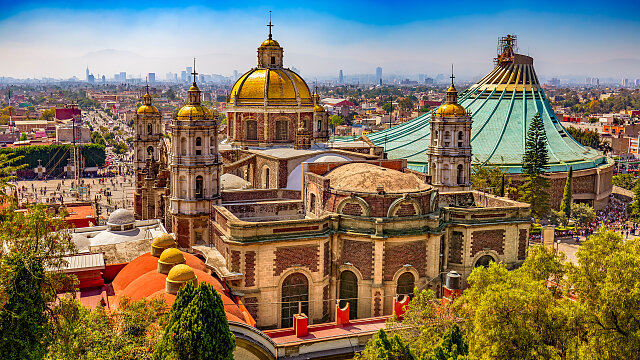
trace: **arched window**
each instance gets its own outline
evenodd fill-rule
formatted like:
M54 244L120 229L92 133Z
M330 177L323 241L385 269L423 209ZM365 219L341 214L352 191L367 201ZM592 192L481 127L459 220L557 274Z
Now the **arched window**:
M148 135L152 135L153 133L153 126L152 124L148 124L147 127L147 131Z
M289 122L286 120L278 120L280 121L276 121L276 133L275 131L276 140L280 140L283 141L288 140L288 132Z
M153 158L154 150L155 149L151 146L150 145L147 149L147 157L149 158Z
M492 256L488 255L483 255L477 260L474 266L474 268L477 267L488 267L491 262L495 262L494 258Z
M308 303L309 295L308 281L305 275L298 273L293 273L286 277L282 285L281 310L281 328L290 327L293 325L293 315L300 312L309 315Z
M462 147L463 141L463 133L464 132L460 131L458 133L458 147Z
M270 169L267 167L266 166L263 170L263 188L266 189L270 188Z
M357 318L357 310L358 288L358 281L356 275L352 272L347 270L342 272L340 276L340 286L339 299L345 299L340 301L340 307L344 307L349 302L349 318L353 319Z
M202 156L202 139L199 137L197 137L196 140L196 155L200 156L201 154Z
M180 141L180 151L183 156L186 156L187 152L187 142L185 137L182 137Z
M435 132L434 141L434 145L438 146L436 145L438 145L438 140L439 132L437 129Z
M460 163L457 167L457 181L458 185L461 185L465 183L463 168L463 165L461 164Z
M275 65L275 60L276 62L275 58L276 60L275 56L271 56L271 64L274 65Z
M257 131L257 121L253 120L250 120L246 121L246 131L245 136L246 134L246 140L258 140Z
M215 153L216 139L215 137L211 137L209 147L211 156L212 155L216 155Z
M183 176L182 175L179 179L178 188L179 193L182 199L185 199L187 196L187 189L186 178Z
M202 199L203 197L203 177L201 176L197 176L195 182L195 195L196 199Z
M410 272L404 272L398 279L396 293L399 295L408 295L412 298L415 285L415 280L414 275Z
M320 120L318 120L317 127L317 131L321 131L322 129L322 121Z
M446 131L444 137L444 146L447 147L449 146L450 142L450 137L451 139L450 132L448 131Z

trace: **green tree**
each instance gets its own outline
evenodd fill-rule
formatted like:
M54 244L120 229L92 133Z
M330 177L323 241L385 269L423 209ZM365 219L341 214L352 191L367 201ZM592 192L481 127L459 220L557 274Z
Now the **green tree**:
M586 333L583 358L598 359L637 359L640 346L640 287L640 239L623 240L621 235L613 231L602 228L583 243L576 254L578 265L570 265L568 273L569 284L578 299Z
M24 141L28 140L28 137L26 133L21 133L20 138L19 136L19 141Z
M457 324L453 324L446 333L445 333L441 344L435 348L434 353L430 356L423 357L424 360L468 360L469 346L460 328Z
M631 203L629 207L630 211L630 216L635 219L636 219L640 218L640 181L637 181L633 189L634 195L634 199L632 203Z
M229 328L223 304L220 296L210 284L200 283L196 289L190 283L178 292L175 302L171 310L171 316L161 343L155 352L156 358L163 359L175 357L182 360L211 359L233 359L233 352L235 348L235 339Z
M549 182L544 173L548 168L548 163L549 159L547 147L547 140L543 122L539 114L537 112L532 120L528 130L523 158L522 170L523 182L520 188L520 201L531 204L531 212L532 216L538 219L545 218L549 210Z
M499 166L491 164L477 162L477 163L472 164L471 181L473 189L489 193L495 195L502 196L506 193L508 193L511 187L511 180L503 169Z
M580 203L572 203L571 206L571 218L577 226L581 227L586 226L591 222L595 220L596 216L594 209L590 206L586 204Z
M573 171L571 166L568 171L562 200L560 210L564 213L567 218L571 216L572 192L572 181Z
M619 174L613 176L613 185L629 190L633 189L636 183L637 179L633 174Z
M392 103L389 102L382 105L383 112L384 111L388 114L390 114L393 109L393 107Z
M44 206L40 205L28 209L26 214L14 212L10 207L4 214L5 218L0 225L0 320L0 359L41 359L45 354L48 343L48 320L53 302L58 290L71 285L72 279L59 272L52 272L46 270L58 268L65 264L64 255L76 251L63 217L54 217L48 214Z
M380 329L369 342L364 351L356 356L355 359L373 359L396 360L412 360L416 359L408 345L398 334L395 334L389 338L384 330Z
M52 109L47 109L43 110L40 116L40 119L44 120L51 121L55 120L55 108L50 108Z

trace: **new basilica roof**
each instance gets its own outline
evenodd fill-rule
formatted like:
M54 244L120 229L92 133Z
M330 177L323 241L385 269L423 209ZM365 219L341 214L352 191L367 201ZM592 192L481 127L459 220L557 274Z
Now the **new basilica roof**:
M508 173L521 173L521 162L525 148L526 133L534 115L539 113L543 121L548 141L550 171L567 171L570 166L575 170L594 168L608 163L607 159L602 153L582 145L570 136L557 119L539 82L533 66L533 58L515 53L508 43L502 55L496 58L496 66L489 74L463 92L458 97L458 103L472 114L472 143L473 162L488 163L501 166ZM415 170L426 172L428 162L426 150L431 140L430 122L433 110L423 115L392 128L366 135L376 146L384 146L389 158L402 158L407 159L409 167Z

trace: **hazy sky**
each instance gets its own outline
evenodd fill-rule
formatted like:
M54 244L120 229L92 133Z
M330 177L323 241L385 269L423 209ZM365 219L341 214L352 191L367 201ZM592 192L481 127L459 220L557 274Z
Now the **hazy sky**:
M346 74L375 72L376 66L382 66L385 73L434 75L447 72L453 62L460 77L480 76L491 69L498 37L509 33L518 34L519 52L533 56L539 76L587 75L605 77L640 77L640 1L487 1L339 1L331 0L306 2L204 1L177 2L161 1L11 1L0 0L0 76L27 77L84 77L85 66L89 66L91 73L110 76L119 71L135 76L155 72L158 79L164 79L166 72L180 72L196 56L199 73L230 75L235 70L243 72L256 65L256 47L267 37L268 10L273 10L274 37L285 49L285 66L298 68L309 82L313 76L336 75L341 68ZM536 7L524 7L534 2Z

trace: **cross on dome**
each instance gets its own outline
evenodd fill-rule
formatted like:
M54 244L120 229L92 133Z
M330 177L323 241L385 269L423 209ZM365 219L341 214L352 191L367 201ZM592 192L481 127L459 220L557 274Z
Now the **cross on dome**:
M195 56L193 60L194 62L192 76L193 74L193 82L195 85L196 81L196 75L198 75L198 73L196 71L195 62L196 64L196 59Z
M451 83L453 86L454 82L454 77L455 79L454 72L454 66L452 63L452 70L450 78L451 78Z
M269 11L269 24L265 25L270 28L269 29L268 39L271 40L272 40L272 27L274 26L271 21L271 15L272 11Z

